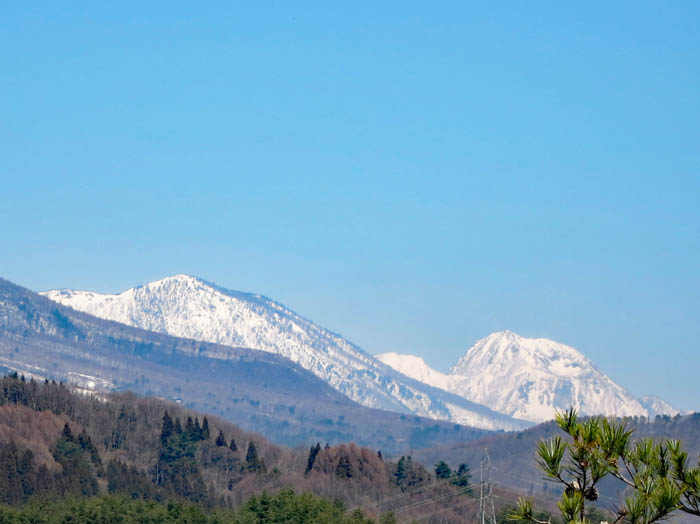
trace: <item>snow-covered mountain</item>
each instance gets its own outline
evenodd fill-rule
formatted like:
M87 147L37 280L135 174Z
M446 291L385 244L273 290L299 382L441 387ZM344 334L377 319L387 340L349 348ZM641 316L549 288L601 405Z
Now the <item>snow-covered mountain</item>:
M220 344L230 347L230 351L219 349L217 354L207 353L208 357L226 359L235 353L237 347L257 349L281 355L301 365L353 400L365 406L419 415L486 429L519 429L529 424L497 412L442 389L435 388L401 374L342 337L318 326L280 304L260 295L227 290L191 276L177 275L114 295L101 294L89 291L55 290L42 293L49 298L79 311L132 326L185 338Z
M393 352L389 352L376 355L376 358L403 374L431 386L453 392L461 396L460 389L460 383L464 378L442 373L430 367L421 357L405 354L400 354Z
M674 416L680 414L684 414L680 410L675 408L664 400L656 396L651 395L647 395L640 398L639 401L647 410L651 418L657 415L667 415Z
M588 359L572 347L549 340L525 338L509 331L491 334L475 343L447 374L433 370L417 357L392 353L378 355L379 359L404 374L431 385L454 393L513 417L538 422L551 419L555 411L574 406L580 413L591 415L599 414L623 416L650 415L649 410L601 371Z

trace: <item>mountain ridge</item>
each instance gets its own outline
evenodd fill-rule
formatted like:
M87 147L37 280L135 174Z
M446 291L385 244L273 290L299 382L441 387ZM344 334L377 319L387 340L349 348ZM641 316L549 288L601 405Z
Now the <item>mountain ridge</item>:
M90 291L54 290L41 293L46 297L64 305L96 316L147 330L234 347L242 346L273 353L286 357L321 378L342 394L364 406L406 413L488 429L520 429L530 424L490 409L463 397L418 381L394 370L343 337L319 326L280 303L261 295L230 290L196 277L185 275L175 275L115 294L107 295ZM224 352L212 357L226 359Z
M149 331L102 319L74 310L0 278L0 372L17 372L30 378L66 381L99 398L104 391L132 391L138 394L168 399L189 407L222 416L248 429L262 433L279 443L294 446L316 441L335 443L349 441L381 447L386 453L396 453L409 448L478 438L489 432L444 421L363 407L340 393L318 377L280 355L247 348L233 348ZM213 357L226 353L228 360Z
M552 418L555 411L575 406L582 414L620 416L654 416L662 411L679 412L660 399L649 399L644 405L604 373L589 359L573 347L543 338L526 338L507 330L490 334L473 344L447 374L432 369L421 359L417 361L415 356L390 353L378 355L379 359L405 374L486 405L498 411L535 422L542 422Z

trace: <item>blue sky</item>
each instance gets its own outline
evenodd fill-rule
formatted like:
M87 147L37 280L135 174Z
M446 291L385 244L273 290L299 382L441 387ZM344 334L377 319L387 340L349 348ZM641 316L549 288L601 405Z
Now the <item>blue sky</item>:
M697 2L537 3L347 3L255 2L245 6L228 3L124 2L110 5L19 2L4 6L0 26L0 222L3 226L0 275L35 290L68 287L114 292L175 273L191 273L230 288L264 293L373 352L396 351L418 354L445 371L474 341L496 330L510 329L526 336L544 336L576 346L634 394L656 393L683 408L700 409L700 321L700 6Z

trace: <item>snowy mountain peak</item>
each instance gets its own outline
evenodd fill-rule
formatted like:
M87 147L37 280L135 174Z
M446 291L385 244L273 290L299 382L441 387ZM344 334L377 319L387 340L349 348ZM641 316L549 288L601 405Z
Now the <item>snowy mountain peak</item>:
M214 288L214 286L203 280L194 276L185 274L178 274L154 281L138 287L127 290L122 294L134 293L144 289L153 292L164 292L168 293L189 292L200 290L206 288Z
M450 378L449 376L433 369L420 357L411 355L389 352L383 354L375 355L377 359L403 374L426 384L446 390L451 391L449 386Z
M174 286L189 286L202 285L206 284L203 280L191 275L183 274L176 274L147 284L142 287Z
M530 368L548 368L552 372L562 376L578 376L594 366L586 357L572 347L542 338L535 339L522 337L510 331L493 333L475 343L458 361L451 369L450 373L456 375L467 375L473 371L474 364L478 362L481 367L486 365L492 367L515 361Z
M584 415L649 415L657 410L668 411L670 406L657 399L650 399L643 405L603 373L588 359L572 347L542 338L535 339L523 337L511 331L493 333L478 341L461 357L447 375L432 369L421 359L408 355L386 354L377 356L380 360L407 375L436 387L444 389L514 417L537 422L552 419L555 412L573 406Z
M659 397L651 395L647 395L640 398L639 401L649 412L649 416L664 415L674 416L682 413L681 412Z
M555 410L561 410L573 406L582 414L627 415L647 415L647 410L627 392L594 366L592 362L572 347L542 338L525 338L509 331L492 334L476 342L455 365L449 374L463 378L459 385L464 396L498 411L529 420L540 421L551 419Z
M421 370L426 370L430 369L429 367L423 358L414 355L400 354L393 352L388 352L383 354L375 355L376 357L384 362L403 362L411 367Z
M461 357L448 374L441 373L431 368L419 357L389 353L376 356L383 362L404 374L438 388L446 390L515 417L538 422L552 419L555 411L574 407L583 415L643 416L674 415L680 412L659 397L647 396L637 400L598 369L589 359L572 347L542 338L526 338L510 331L493 333L478 341Z
M276 353L293 361L320 377L343 394L365 406L415 414L488 429L511 429L523 427L524 423L486 408L446 391L438 390L402 375L379 361L339 335L322 328L280 304L260 295L228 290L189 275L175 275L112 295L83 291L61 290L44 292L45 296L62 304L98 317L157 332L228 346L231 350L207 357L228 359L238 346Z

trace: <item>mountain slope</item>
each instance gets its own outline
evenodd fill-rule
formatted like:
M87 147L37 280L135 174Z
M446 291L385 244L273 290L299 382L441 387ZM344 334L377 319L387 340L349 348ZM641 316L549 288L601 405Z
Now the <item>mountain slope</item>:
M674 416L682 413L681 411L675 408L663 399L653 395L646 395L639 399L640 404L648 411L649 416L665 415Z
M429 417L487 429L518 429L526 424L451 393L431 387L398 373L340 336L318 326L280 304L260 295L227 290L191 276L177 275L114 295L107 295L84 291L56 290L43 293L49 298L72 308L106 319L157 332L234 347L248 347L284 356L320 377L338 391L364 406ZM224 349L208 353L209 357L227 359L231 350Z
M492 334L473 345L458 361L449 374L444 374L431 369L421 360L411 356L392 354L378 355L379 359L405 374L517 418L538 422L551 419L555 411L574 406L580 413L590 415L601 414L617 416L649 415L649 411L620 386L595 367L593 363L573 348L547 339L531 339L506 331Z
M63 380L94 392L129 390L142 394L173 400L188 407L219 415L248 429L260 432L279 443L298 445L317 441L335 443L351 441L381 449L388 453L399 453L409 448L479 438L488 432L445 422L362 407L338 392L316 376L281 356L245 348L233 348L160 334L97 318L61 305L0 278L0 373L11 369L29 377ZM226 360L209 356L227 354Z
M487 448L492 467L491 478L498 485L520 489L535 495L544 492L557 498L561 495L561 489L558 484L549 482L539 468L535 456L538 442L557 436L565 437L565 435L553 420L522 431L488 436L483 439L420 450L413 450L413 458L425 464L433 464L437 461L444 460L449 463L464 461L470 464L478 464ZM628 429L634 429L632 441L645 437L673 439L679 439L688 453L691 464L696 462L700 452L700 412L689 416L661 417L657 419L639 418L627 419ZM625 498L619 496L624 486L614 483L609 477L601 486L601 498L609 503L617 503Z
M421 357L405 354L400 354L393 352L389 352L376 355L376 358L389 366L405 375L413 378L428 385L461 395L459 387L461 381L461 377L451 375L442 373L430 367Z

